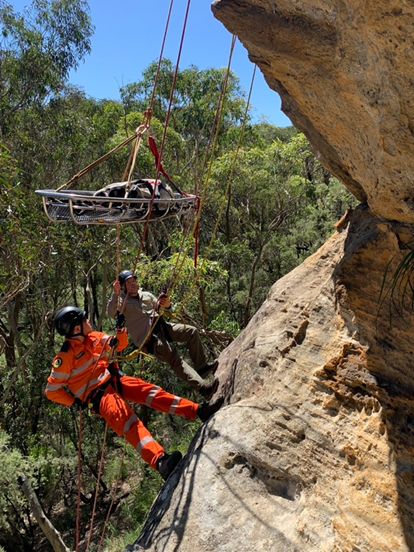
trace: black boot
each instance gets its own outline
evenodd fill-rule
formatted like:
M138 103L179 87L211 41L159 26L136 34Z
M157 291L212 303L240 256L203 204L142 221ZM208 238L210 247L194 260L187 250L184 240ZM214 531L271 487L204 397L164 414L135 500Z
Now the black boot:
M208 363L198 371L198 374L203 378L210 374L210 373L214 375L218 367L218 360L215 360L215 361Z
M165 481L166 481L177 465L180 461L182 457L182 453L178 451L174 451L170 454L164 453L157 459L156 466L157 470Z
M213 402L199 404L197 411L197 416L204 422L206 421L215 413L221 408L224 402L224 397L220 397Z
M210 400L211 398L217 390L219 385L219 381L216 377L214 380L209 383L204 384L199 388L199 392L206 400Z

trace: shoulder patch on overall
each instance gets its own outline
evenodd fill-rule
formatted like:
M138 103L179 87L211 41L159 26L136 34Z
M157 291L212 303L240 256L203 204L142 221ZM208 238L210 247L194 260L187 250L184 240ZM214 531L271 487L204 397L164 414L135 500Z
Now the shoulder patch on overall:
M65 353L69 351L70 345L70 343L69 342L65 340L60 350L60 352L65 352Z
M62 360L60 357L58 357L54 359L53 363L53 367L56 368L60 367L63 361Z

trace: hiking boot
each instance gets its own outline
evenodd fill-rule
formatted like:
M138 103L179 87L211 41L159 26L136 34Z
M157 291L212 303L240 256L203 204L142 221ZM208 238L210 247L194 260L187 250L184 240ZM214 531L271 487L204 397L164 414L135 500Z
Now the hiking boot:
M199 392L207 401L210 400L218 388L219 382L218 378L215 378L214 380L209 383L204 384L199 388Z
M197 411L197 415L203 423L209 419L209 418L221 408L224 402L224 397L220 397L213 402L200 404L199 405Z
M157 470L165 481L166 481L175 468L181 460L182 456L181 452L177 451L174 451L170 454L164 453L157 459L156 466Z
M203 378L210 374L211 373L214 375L218 367L218 360L215 360L215 361L208 363L198 371L198 374Z

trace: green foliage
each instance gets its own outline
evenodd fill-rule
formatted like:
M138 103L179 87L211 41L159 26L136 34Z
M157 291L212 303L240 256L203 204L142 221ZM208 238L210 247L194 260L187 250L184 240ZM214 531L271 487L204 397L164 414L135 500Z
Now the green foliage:
M8 530L12 530L13 526L10 523L10 519L7 514L11 503L17 511L23 512L26 505L26 501L18 483L18 479L19 475L30 475L30 470L28 462L19 451L15 449L11 446L10 439L4 431L0 430L0 459L2 467L0 474L0 531Z
M49 94L60 91L63 83L67 78L70 70L77 67L79 62L90 50L90 37L93 31L88 13L88 4L82 0L33 0L30 9L25 10L23 15L15 13L11 5L2 0L0 4L0 22L2 29L0 40L1 79L0 84L0 123L19 109L33 102L43 101Z
M391 272L391 266L395 259L390 260L384 275L379 301L382 307L386 300L388 299L390 323L394 312L403 319L411 316L414 309L414 257L413 242L408 242L404 248L409 250L398 264L395 270Z
M3 2L0 6L4 31L1 40L0 116L2 120L0 195L2 246L0 276L0 343L4 354L0 360L0 415L8 457L4 474L8 500L0 498L5 523L0 526L0 541L6 543L16 529L32 547L39 537L24 526L29 512L11 473L12 465L30 475L46 511L68 542L72 540L77 497L76 480L78 436L78 415L73 410L47 401L44 394L51 359L63 341L53 333L53 312L68 303L83 307L96 327L111 332L115 323L105 317L106 304L117 270L136 268L139 284L156 295L165 288L171 292L174 319L196 325L212 358L221 352L224 342L238 335L265 298L271 285L301 262L327 239L335 222L354 201L339 182L326 172L313 156L305 138L292 127L283 130L265 122L240 124L246 103L237 78L232 72L209 180L201 173L225 73L223 69L198 70L194 65L178 72L163 155L163 166L181 188L190 193L201 183L200 194L203 198L200 223L198 265L194 268L192 227L186 219L174 218L151 224L143 237L143 224L121 227L118 259L117 227L79 227L69 224L49 224L34 190L57 187L133 133L142 121L152 93L156 64L150 64L139 82L122 89L122 102L88 99L83 92L66 84L67 72L88 52L91 27L84 2L35 1L23 18ZM138 459L135 451L128 445L121 473L122 488L131 490L122 500L108 531L106 549L115 551L120 533L138 530L162 482L160 476ZM82 457L82 517L90 517L91 505L87 500L93 493L101 452L103 421L96 417L85 417L83 430ZM186 450L200 423L136 407L137 415L146 417L152 434L168 450ZM150 358L122 365L125 372L145 378L180 396L198 400L196 394L174 375L170 368ZM123 148L75 184L80 189L96 189L122 178L131 148ZM118 473L124 441L109 430L101 486L98 519L104 517L107 499ZM164 59L156 91L150 131L160 146L174 69L171 62ZM140 148L133 176L154 177L154 160L144 140ZM237 158L234 147L243 136ZM30 68L30 57L39 54L34 64ZM37 60L45 65L43 75ZM65 23L57 29L59 17Z
M209 142L212 138L212 129L215 129L216 109L221 97L221 92L224 85L226 70L212 68L200 71L197 67L193 66L177 72L177 76L171 106L169 111L171 88L174 78L175 67L169 59L162 60L152 105L154 117L163 124L168 117L168 128L178 135L180 145L178 153L170 148L170 141L166 153L166 168L172 167L179 183L188 183L189 187L183 187L187 192L196 189L202 177L200 172ZM234 73L230 72L227 83L225 100L221 115L221 122L217 136L217 152L220 148L227 149L237 126L241 121L245 108L245 103L239 81ZM151 103L157 68L157 63L153 62L143 73L140 81L121 88L121 97L126 111L144 111ZM169 149L176 163L168 159L169 155Z

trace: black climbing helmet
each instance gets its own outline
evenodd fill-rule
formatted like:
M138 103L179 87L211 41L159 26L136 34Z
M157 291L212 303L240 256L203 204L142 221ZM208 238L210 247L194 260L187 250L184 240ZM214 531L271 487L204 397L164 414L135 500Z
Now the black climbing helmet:
M76 325L81 325L83 320L87 319L85 311L73 306L69 306L61 309L55 314L54 321L55 327L58 333L63 336L67 337L71 335L73 330Z
M118 280L121 286L122 287L128 279L132 277L133 277L136 281L137 277L132 271L128 270L124 270L119 273Z

